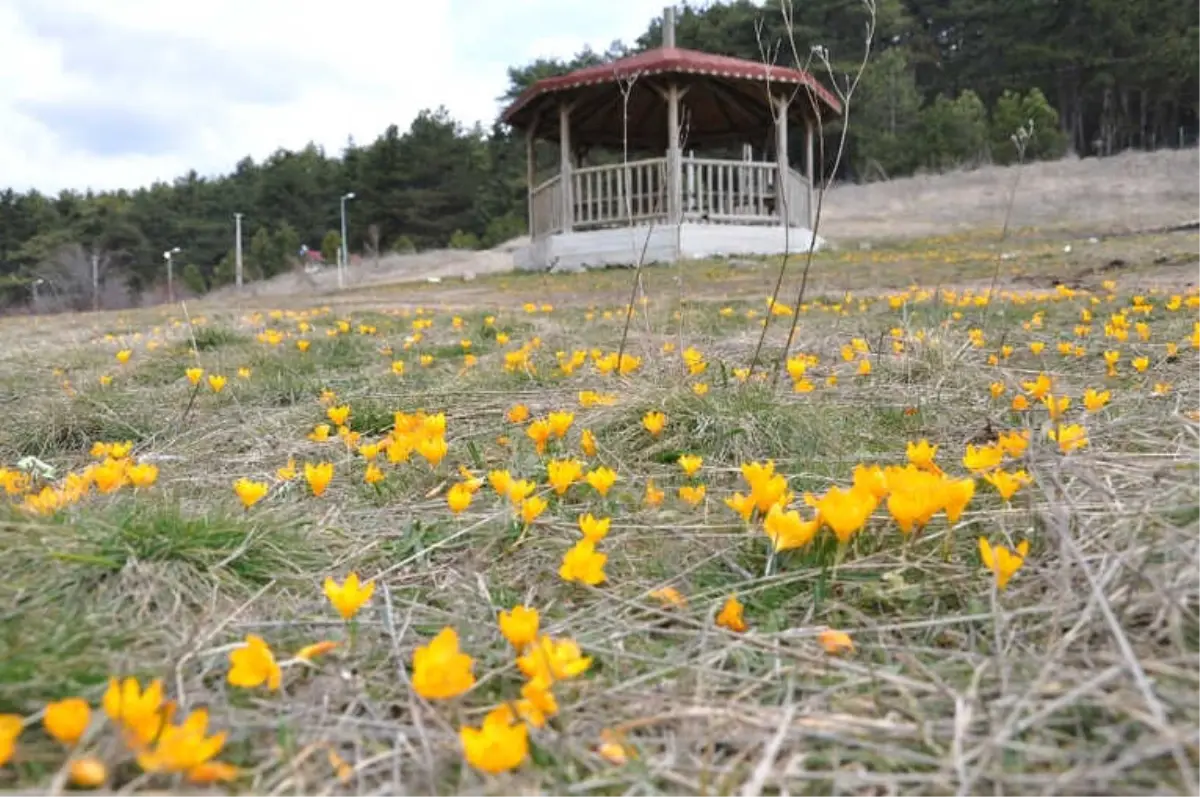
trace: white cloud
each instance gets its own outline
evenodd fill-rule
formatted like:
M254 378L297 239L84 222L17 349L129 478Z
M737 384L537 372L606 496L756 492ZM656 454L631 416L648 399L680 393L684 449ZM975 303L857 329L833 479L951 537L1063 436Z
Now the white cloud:
M664 0L611 0L602 4L548 0L335 0L104 0L11 0L0 8L0 186L55 192L64 188L103 190L171 179L193 169L204 175L228 172L247 153L260 160L279 147L297 148L312 140L337 153L351 135L360 143L370 142L391 123L405 129L420 110L445 105L464 124L491 123L500 109L496 99L507 89L506 68L546 56L568 57L586 45L602 51L616 38L631 42L661 10Z

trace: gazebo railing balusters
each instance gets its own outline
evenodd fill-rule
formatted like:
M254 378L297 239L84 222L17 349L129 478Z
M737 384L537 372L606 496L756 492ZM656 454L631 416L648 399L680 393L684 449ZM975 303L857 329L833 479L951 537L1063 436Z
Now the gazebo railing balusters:
M689 223L779 225L786 219L791 226L808 226L808 178L790 167L781 180L774 162L696 158L689 154L684 165L683 219ZM570 228L578 230L610 228L632 224L667 224L669 214L667 159L662 157L609 165L574 168L567 174L572 195ZM559 233L565 230L562 195L564 182L559 174L539 184L531 193L531 235L536 239Z

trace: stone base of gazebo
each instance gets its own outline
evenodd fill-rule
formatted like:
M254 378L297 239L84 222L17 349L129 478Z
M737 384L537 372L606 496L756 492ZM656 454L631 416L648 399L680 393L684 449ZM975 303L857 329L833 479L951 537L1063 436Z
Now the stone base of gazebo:
M671 227L642 225L554 234L536 240L514 252L514 265L520 271L572 271L613 266L629 266L639 263L667 263L682 259L700 259L726 256L749 255L765 256L807 252L814 237L809 229L801 227L686 223ZM814 247L819 251L826 243L817 236Z

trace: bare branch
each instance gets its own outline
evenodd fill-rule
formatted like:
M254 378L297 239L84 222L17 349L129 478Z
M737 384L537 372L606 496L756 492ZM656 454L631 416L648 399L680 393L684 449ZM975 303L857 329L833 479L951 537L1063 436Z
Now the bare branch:
M876 0L861 0L867 15L865 26L863 57L854 76L846 76L845 86L839 84L834 73L827 48L821 45L811 45L807 59L801 59L794 33L794 15L790 0L780 0L780 12L787 29L788 43L795 65L807 71L814 58L825 67L842 107L842 128L833 168L835 176L845 153L852 97L860 82L870 57L874 40L877 14ZM792 100L803 94L817 126L816 139L818 154L815 160L821 175L814 214L808 250L795 302L787 339L774 368L773 383L777 383L793 342L815 252L825 194L828 188L824 173L825 158L823 116L814 86L796 86ZM785 250L770 301L772 306L778 301L790 254L790 236L785 231ZM772 316L767 313L749 368L751 377L759 361ZM779 124L778 112L772 100L768 68L768 101L772 102L773 119ZM785 216L788 212L786 191L781 191ZM780 174L778 178L781 186L787 175ZM766 50L760 41L760 50L765 56ZM814 182L815 175L809 174L808 179Z

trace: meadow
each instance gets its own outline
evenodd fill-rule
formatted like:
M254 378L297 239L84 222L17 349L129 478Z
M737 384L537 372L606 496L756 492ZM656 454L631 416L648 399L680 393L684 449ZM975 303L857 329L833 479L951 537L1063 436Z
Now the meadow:
M138 792L603 794L1196 793L1200 720L1200 383L1196 234L1071 239L1023 230L1002 244L987 231L818 254L803 302L796 303L802 260L792 258L778 303L769 303L778 259L683 264L630 270L564 275L490 275L468 283L379 286L335 295L231 300L115 313L2 320L0 331L0 683L0 788L25 792L72 788Z

